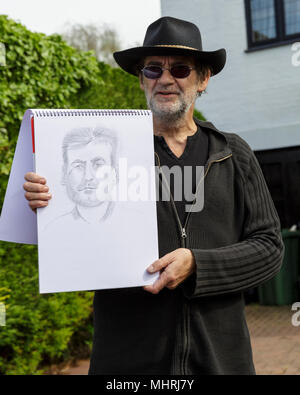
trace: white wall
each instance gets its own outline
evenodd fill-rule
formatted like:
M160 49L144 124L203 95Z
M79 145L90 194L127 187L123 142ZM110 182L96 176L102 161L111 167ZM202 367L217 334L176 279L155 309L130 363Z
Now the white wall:
M244 137L254 149L275 148L294 145L300 145L300 66L294 67L291 60L294 53L291 48L291 44L250 53L244 53L247 48L246 23L244 5L244 0L161 0L162 16L171 16L191 21L199 27L202 36L203 50L215 50L224 47L227 51L227 62L222 72L211 79L207 89L208 94L198 99L197 106L204 116L222 130L237 133Z

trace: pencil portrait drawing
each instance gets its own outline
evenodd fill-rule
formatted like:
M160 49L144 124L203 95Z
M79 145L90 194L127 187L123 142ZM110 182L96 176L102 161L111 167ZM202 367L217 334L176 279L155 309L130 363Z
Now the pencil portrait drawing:
M63 160L62 173L62 183L65 187L66 194L68 198L74 205L73 209L67 213L61 215L55 220L49 223L57 223L57 219L65 221L72 220L76 222L94 223L100 223L106 220L112 213L115 202L110 197L110 191L116 186L117 178L117 138L114 132L103 128L81 127L82 128L73 129L66 134L62 142L62 156ZM104 173L102 169L111 169L109 176L104 177Z

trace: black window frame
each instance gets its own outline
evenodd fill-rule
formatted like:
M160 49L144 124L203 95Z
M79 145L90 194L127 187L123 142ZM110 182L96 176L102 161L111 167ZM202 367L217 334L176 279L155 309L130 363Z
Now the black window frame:
M246 29L247 27L247 39L248 49L245 51L248 52L255 50L263 49L276 46L285 45L291 43L300 38L300 31L298 33L287 35L285 33L285 21L284 0L274 0L275 22L276 32L276 36L275 38L253 42L252 37L252 33L251 6L250 4L251 0L245 0Z

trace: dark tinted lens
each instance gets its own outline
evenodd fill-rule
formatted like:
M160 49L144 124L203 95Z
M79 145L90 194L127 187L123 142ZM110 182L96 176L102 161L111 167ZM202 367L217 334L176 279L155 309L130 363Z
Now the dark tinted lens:
M147 66L143 68L143 73L146 78L152 79L156 79L160 78L162 74L162 70L161 67L157 66Z
M186 78L190 74L190 70L189 66L185 65L176 65L171 68L171 73L174 78Z

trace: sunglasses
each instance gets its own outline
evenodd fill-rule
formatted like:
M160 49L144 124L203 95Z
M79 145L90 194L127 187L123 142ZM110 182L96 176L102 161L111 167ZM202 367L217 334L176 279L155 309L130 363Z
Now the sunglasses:
M154 65L148 65L150 66L146 66L142 69L141 70L144 76L149 79L159 79L162 75L164 70L168 70L173 77L177 79L187 78L190 74L191 70L196 69L187 65L175 65L170 67L172 68L164 68L160 66Z

